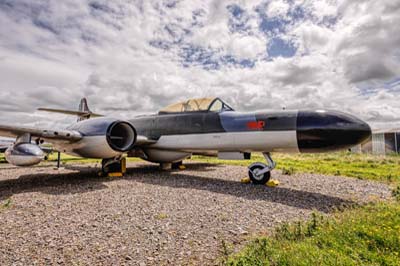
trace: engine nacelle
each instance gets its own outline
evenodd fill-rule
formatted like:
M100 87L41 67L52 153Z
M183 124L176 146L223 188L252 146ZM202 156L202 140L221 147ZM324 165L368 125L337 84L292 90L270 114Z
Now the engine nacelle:
M69 129L79 132L83 137L80 141L72 144L68 143L66 146L56 146L60 150L72 154L87 158L112 158L120 155L132 149L136 141L137 134L135 128L129 122L106 118L96 118L94 119L84 120L70 127Z
M34 144L28 143L18 143L9 147L5 152L5 157L8 162L13 165L18 166L30 166L38 164L45 158L45 154L40 147Z

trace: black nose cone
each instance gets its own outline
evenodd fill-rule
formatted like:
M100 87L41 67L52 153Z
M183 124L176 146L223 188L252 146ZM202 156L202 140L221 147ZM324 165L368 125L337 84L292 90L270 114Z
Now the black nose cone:
M371 129L368 124L354 116L335 111L299 111L297 119L297 139L300 152L321 152L345 149L349 148L363 142L371 136Z

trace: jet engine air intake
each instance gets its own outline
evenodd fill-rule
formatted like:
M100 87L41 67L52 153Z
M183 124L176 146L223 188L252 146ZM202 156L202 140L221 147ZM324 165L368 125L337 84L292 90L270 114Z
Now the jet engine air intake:
M137 137L136 131L132 125L126 122L117 121L113 123L108 127L106 138L107 136L107 141L111 148L116 151L122 152L126 152L130 150L136 141L136 135Z
M136 130L133 125L127 121L123 121L112 118L100 117L102 118L96 118L84 120L77 123L68 128L71 132L75 132L81 136L82 136L80 140L69 145L59 145L55 144L56 148L72 155L88 158L113 158L131 150L136 142L137 136Z

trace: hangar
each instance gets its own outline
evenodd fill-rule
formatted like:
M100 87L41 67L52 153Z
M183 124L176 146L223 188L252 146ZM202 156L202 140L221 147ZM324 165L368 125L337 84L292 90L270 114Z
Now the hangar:
M376 131L372 133L371 137L365 142L356 146L351 149L353 152L364 153L370 153L384 155L394 153L400 154L400 128L394 128L396 129L382 130Z

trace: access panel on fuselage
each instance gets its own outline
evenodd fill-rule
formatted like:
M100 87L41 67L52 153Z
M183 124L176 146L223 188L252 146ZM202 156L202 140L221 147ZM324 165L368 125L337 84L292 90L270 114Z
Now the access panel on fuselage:
M255 117L257 121L263 121L265 126L264 125L264 130L267 131L291 131L296 130L297 124L297 111L276 111L264 112L260 111L262 112L257 112L255 113Z
M195 114L169 114L161 115L157 116L155 126L155 132L158 137L165 135L177 135L184 134L199 133L203 131L203 114L193 113Z
M223 128L228 132L238 132L261 131L291 131L296 130L297 112L295 111L266 111L264 112L258 112L254 113L250 112L243 113L239 112L224 112L220 114L220 118Z
M156 135L160 136L167 135L175 135L198 134L208 133L225 132L221 125L220 119L218 113L210 112L192 112L194 113L175 114L159 115L156 120Z
M148 137L146 138L153 139L158 139L158 137L155 126L156 116L152 115L148 115L150 116L146 116L138 117L129 121L134 127L136 130L138 135Z

